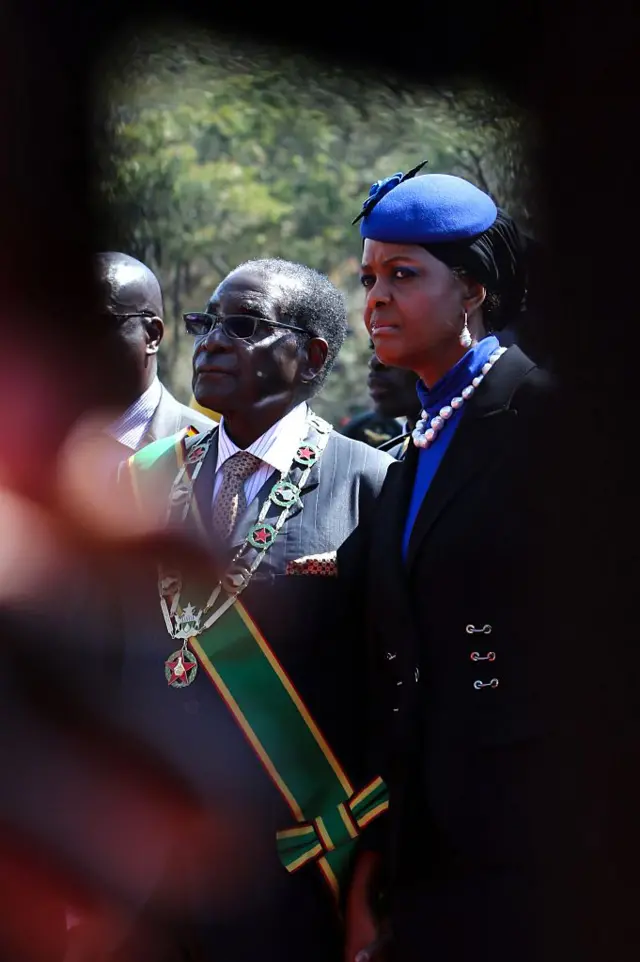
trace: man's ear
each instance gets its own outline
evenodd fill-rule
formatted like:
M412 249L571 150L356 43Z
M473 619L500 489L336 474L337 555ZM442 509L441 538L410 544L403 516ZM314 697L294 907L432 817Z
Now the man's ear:
M304 383L308 383L315 379L323 369L325 365L328 353L328 345L327 341L319 337L308 338L307 345L307 358L302 370L301 379Z
M156 316L148 318L146 316L143 320L146 338L146 355L157 355L164 333L164 324L161 318Z

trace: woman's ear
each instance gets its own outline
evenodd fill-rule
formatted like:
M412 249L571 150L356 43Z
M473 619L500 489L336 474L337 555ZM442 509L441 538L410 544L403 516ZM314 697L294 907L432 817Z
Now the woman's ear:
M464 309L469 316L473 315L482 305L486 298L487 292L484 286L470 277L464 275L458 278L463 288L463 305Z

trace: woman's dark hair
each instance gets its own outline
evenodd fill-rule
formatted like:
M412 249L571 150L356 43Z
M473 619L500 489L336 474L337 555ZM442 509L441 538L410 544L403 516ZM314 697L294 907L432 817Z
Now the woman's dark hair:
M524 237L511 217L499 209L496 220L490 228L476 237L469 240L421 245L432 255L443 262L457 275L471 277L485 287L487 294L483 307L483 316L487 330L499 331L507 324L515 321L525 306L527 289L527 245Z

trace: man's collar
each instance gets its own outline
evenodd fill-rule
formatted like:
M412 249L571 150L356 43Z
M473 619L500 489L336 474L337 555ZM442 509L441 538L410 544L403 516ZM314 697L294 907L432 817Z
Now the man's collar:
M162 393L162 386L157 375L150 385L108 429L108 433L121 443L133 450L137 449L159 403Z
M245 450L284 474L288 470L296 450L304 436L308 407L306 402L302 402L268 429ZM241 450L226 433L224 416L220 423L217 466L217 471L229 457Z
M157 375L156 375L147 389L145 390L136 403L144 406L146 410L155 410L155 408L159 402L162 391L162 385Z

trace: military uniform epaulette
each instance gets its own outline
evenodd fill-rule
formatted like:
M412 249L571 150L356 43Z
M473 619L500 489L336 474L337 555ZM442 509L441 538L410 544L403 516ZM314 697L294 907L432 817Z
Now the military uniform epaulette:
M385 433L377 432L369 428L364 428L363 432L369 443L376 447L380 447L381 444L391 440L389 434Z

